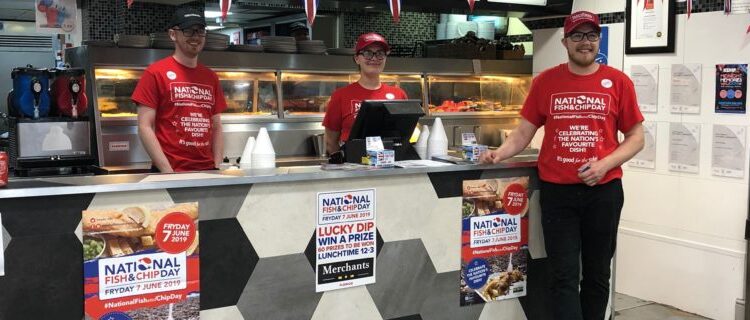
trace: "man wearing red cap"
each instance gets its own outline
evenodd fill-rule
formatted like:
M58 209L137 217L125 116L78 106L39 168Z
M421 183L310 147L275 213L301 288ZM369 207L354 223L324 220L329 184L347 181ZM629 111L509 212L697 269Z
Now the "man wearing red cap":
M638 107L633 82L619 70L594 62L599 50L600 28L598 16L590 12L578 11L565 18L563 45L567 50L568 62L546 70L535 78L521 112L522 120L504 144L494 151L483 154L482 163L497 163L518 153L528 145L539 127L544 126L544 138L538 162L543 231L553 284L550 303L555 320L574 319L603 319L609 296L610 264L614 253L619 219L624 200L621 181L622 173L620 166L643 148L644 140L641 123L643 119ZM617 136L618 130L624 134L624 140L620 143Z
M402 89L382 84L379 77L383 71L390 48L384 37L376 33L366 33L359 37L356 44L354 60L360 71L360 77L358 81L335 91L328 102L323 124L325 131L326 150L330 155L340 150L340 144L347 140L362 101L367 100L384 100L407 99L407 95Z
M206 23L202 12L189 8L178 8L170 22L168 32L175 45L175 50L173 54L152 64L145 70L132 95L131 100L138 105L138 132L144 147L152 161L152 167L162 173L185 171L212 170L217 167L223 156L223 141L220 114L226 107L223 91L216 73L198 62L198 56L203 50L206 34Z

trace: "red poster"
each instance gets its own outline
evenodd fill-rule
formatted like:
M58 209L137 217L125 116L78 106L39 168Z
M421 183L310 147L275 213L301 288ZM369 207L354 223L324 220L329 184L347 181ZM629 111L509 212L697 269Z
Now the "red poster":
M461 270L460 291L460 305L464 306L520 297L526 295L528 243L528 210L529 206L528 189L529 177L515 177L510 178L463 181Z
M84 270L84 294L86 315L96 320L181 319L199 319L200 304L198 237L198 203L186 203L163 207L131 207L112 209L85 210L82 214Z

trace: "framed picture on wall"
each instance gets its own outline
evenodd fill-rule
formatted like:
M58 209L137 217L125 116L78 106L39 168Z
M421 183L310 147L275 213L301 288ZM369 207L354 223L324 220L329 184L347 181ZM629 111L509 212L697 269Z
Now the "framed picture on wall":
M626 46L625 50L626 54L667 53L673 53L675 50L675 0L626 0Z

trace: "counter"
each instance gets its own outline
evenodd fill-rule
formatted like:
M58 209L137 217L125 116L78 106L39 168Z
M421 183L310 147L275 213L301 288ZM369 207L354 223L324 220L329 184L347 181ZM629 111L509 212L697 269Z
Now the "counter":
M325 171L317 167L290 167L259 171L224 171L162 175L140 174L12 180L7 188L0 189L0 211L3 223L6 275L0 278L0 319L81 319L83 314L81 211L86 209L189 202L199 202L200 209L201 319L392 319L404 317L408 319L548 319L545 299L547 275L538 204L538 184L534 158L522 157L496 165L459 165L433 168L385 169L358 171ZM462 182L469 179L530 176L528 295L522 298L463 307L459 306L462 193ZM320 293L315 293L315 216L318 192L349 190L374 187L377 197L377 257L376 284Z

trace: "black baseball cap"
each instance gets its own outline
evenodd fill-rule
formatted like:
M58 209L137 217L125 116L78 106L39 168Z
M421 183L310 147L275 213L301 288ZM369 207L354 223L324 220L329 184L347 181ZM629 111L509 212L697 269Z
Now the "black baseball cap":
M192 8L186 7L182 7L176 9L172 18L169 25L169 28L177 27L181 29L185 29L195 25L206 26L205 18L203 12Z

